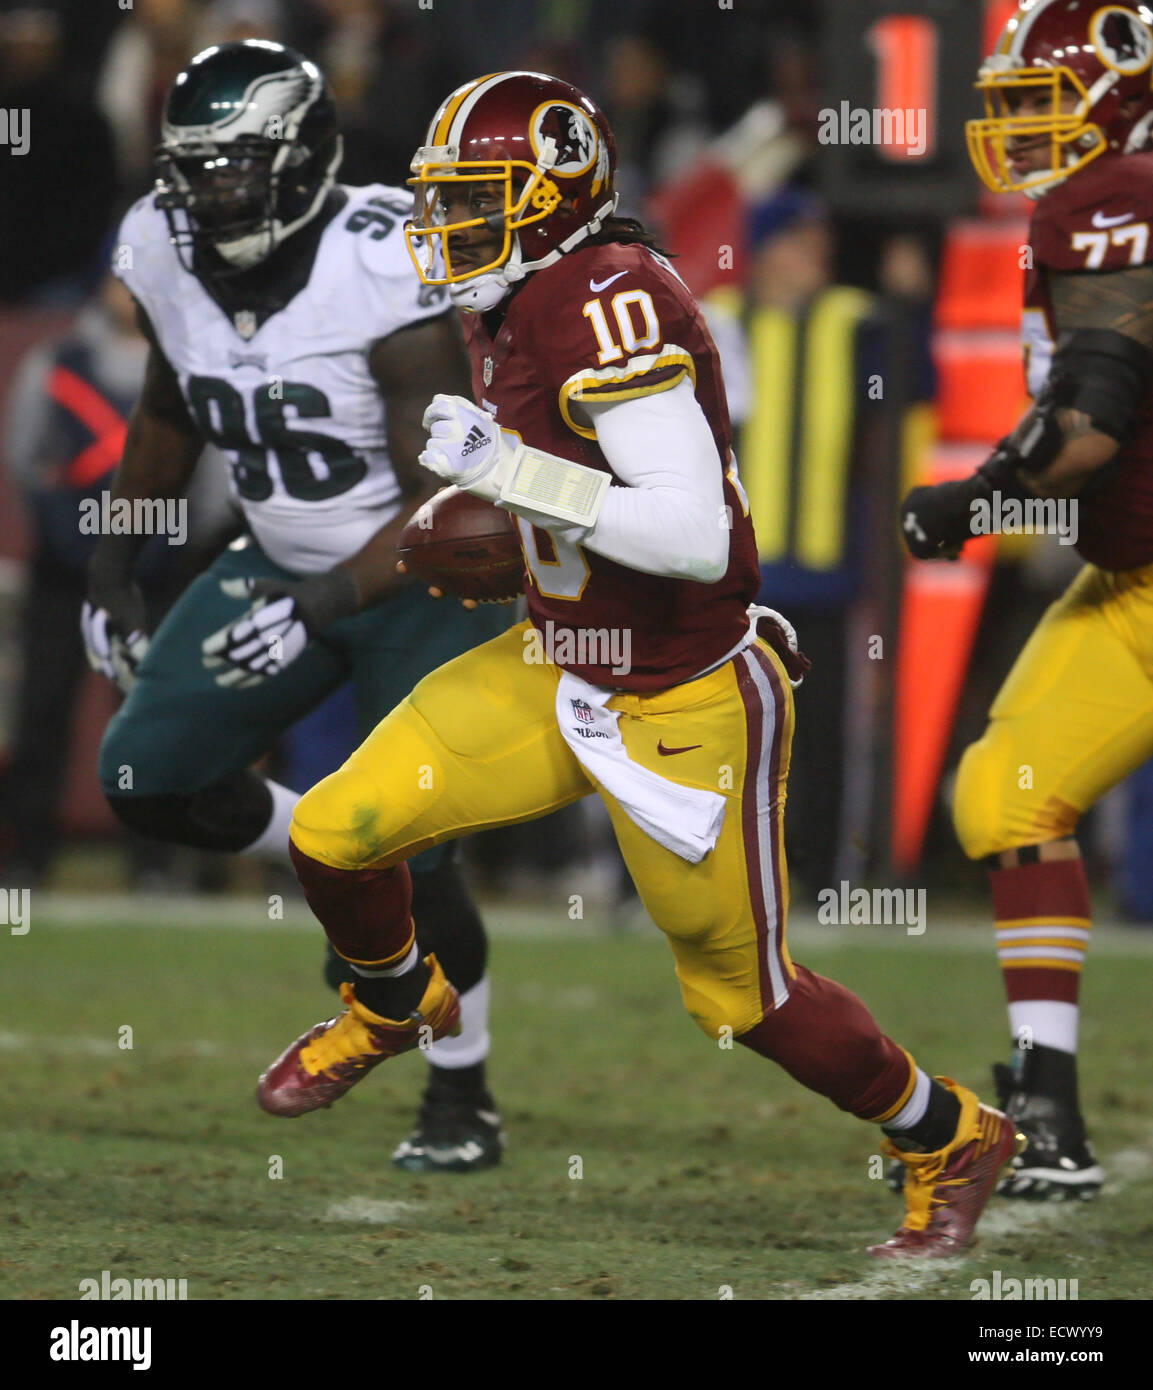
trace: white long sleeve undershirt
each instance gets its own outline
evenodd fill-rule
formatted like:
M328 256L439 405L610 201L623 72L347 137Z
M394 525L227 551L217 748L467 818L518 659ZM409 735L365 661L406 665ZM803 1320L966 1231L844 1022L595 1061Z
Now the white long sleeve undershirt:
M660 576L714 584L724 576L728 563L730 529L724 503L722 471L713 434L687 377L670 390L613 404L583 406L596 431L597 442L617 477L627 486L609 488L595 526L555 528L560 536L633 569Z

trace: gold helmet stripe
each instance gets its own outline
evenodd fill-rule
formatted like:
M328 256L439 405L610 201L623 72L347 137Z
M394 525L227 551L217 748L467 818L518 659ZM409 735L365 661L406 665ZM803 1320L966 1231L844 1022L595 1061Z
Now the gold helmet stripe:
M1038 0L1031 5L1028 0L1024 0L1016 15L1017 23L1011 35L1007 25L1006 36L1009 40L1003 51L1016 59L1018 66L1027 66L1023 58L1023 49L1034 23L1057 0Z
M439 115L439 119L434 119L435 129L430 131L426 144L434 146L442 146L449 143L447 133L460 106L465 99L477 86L486 81L488 77L480 77L462 86L447 99Z
M487 75L477 80L462 96L461 102L456 105L448 119L443 143L453 146L459 146L466 122L478 100L497 85L514 77L523 76L521 72L505 71Z

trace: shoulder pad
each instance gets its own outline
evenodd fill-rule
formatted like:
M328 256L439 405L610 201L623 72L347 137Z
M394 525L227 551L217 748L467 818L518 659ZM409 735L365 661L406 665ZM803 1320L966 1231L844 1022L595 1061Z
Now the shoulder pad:
M1035 265L1063 272L1111 271L1144 264L1153 259L1153 154L1103 159L1041 199L1034 214L1030 236Z

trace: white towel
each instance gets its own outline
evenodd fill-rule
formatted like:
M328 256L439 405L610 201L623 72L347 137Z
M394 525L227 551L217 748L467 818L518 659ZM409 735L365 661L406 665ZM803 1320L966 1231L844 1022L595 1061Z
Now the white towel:
M660 844L690 863L699 863L715 846L724 819L725 799L719 793L683 786L656 774L629 757L619 727L619 713L606 707L615 692L596 686L571 673L562 671L558 686L556 706L558 724L564 738L586 771L620 804L634 824Z
M558 726L570 749L585 768L623 808L632 821L653 839L690 863L698 863L714 848L723 823L726 799L718 793L682 786L651 771L629 757L619 729L619 713L606 707L615 692L592 684L571 673L562 670L557 692L556 707ZM790 650L797 652L797 635L791 624L774 610L755 605L748 608L749 629L737 648L711 669L718 669L756 638L756 621L764 615L780 623ZM801 684L801 679L790 680L794 688Z

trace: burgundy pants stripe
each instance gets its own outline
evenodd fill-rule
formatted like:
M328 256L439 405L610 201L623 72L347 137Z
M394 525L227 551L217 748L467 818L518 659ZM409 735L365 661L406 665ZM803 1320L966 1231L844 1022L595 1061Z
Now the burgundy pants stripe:
M738 687L745 709L748 735L742 809L742 829L749 894L756 928L761 1007L767 1012L782 1005L789 996L789 977L781 947L784 924L784 898L781 881L782 867L779 854L781 806L776 796L786 703L780 680L768 657L756 647L748 647L734 660Z

